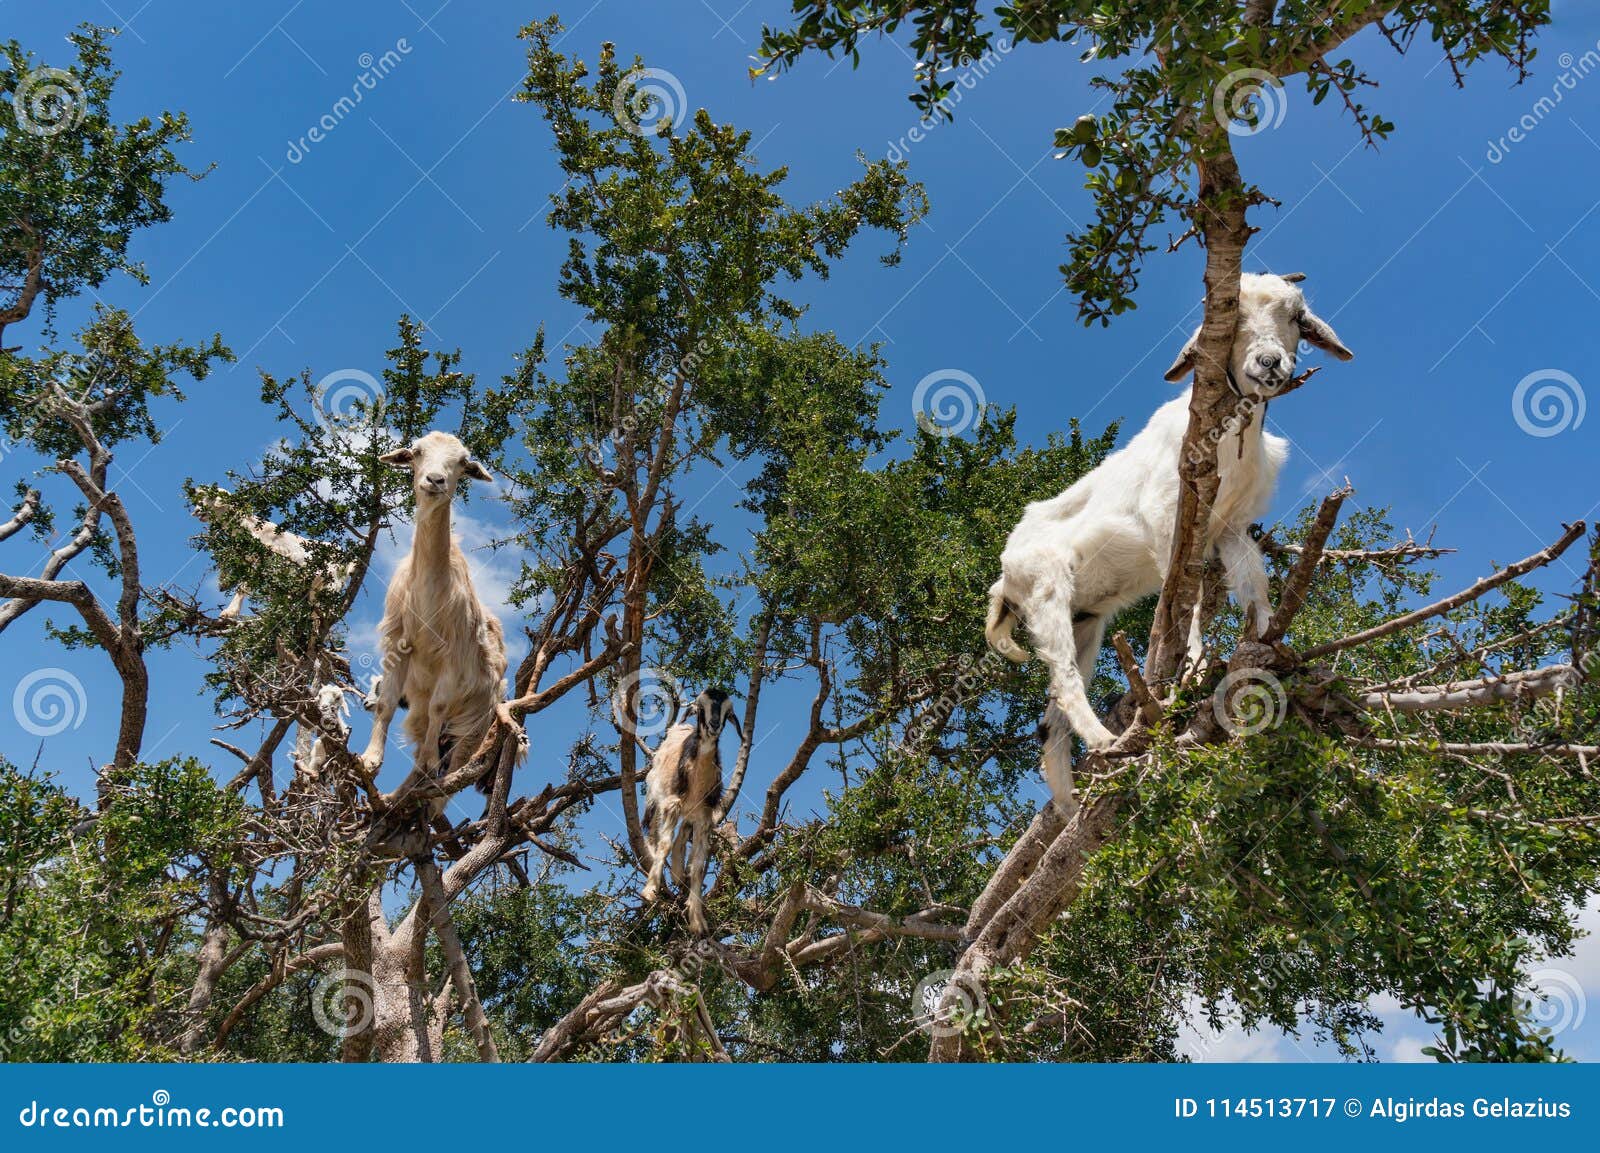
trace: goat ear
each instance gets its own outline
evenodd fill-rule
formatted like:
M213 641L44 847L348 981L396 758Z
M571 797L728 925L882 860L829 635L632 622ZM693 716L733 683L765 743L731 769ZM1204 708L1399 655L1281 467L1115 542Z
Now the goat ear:
M1348 348L1344 346L1332 328L1324 321L1308 310L1301 318L1299 327L1302 337L1314 346L1328 352L1341 361L1350 361L1354 355Z
M1201 329L1197 328L1194 334L1184 346L1177 358L1164 374L1164 379L1169 382L1176 383L1183 381L1193 370L1196 358Z
M743 741L743 736L742 727L736 714L730 709L726 717L726 722L732 725L739 735L741 742Z
M493 476L484 466L475 459L469 459L464 470L464 475L471 478L488 482L493 481Z
M413 462L414 454L412 448L406 447L380 455L379 460L397 468L408 469Z

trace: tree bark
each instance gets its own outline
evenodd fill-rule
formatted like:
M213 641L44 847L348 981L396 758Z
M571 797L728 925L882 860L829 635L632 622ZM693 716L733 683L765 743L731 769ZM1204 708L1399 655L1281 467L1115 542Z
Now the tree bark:
M1205 565L1204 542L1220 482L1216 458L1218 438L1211 435L1228 418L1234 402L1226 379L1237 326L1242 253L1252 230L1245 219L1249 201L1226 129L1219 125L1213 128L1198 154L1199 190L1195 224L1206 249L1204 317L1198 344L1188 422L1179 463L1179 498L1168 569L1156 610L1144 678L1157 691L1177 674L1184 652L1193 610L1199 597Z

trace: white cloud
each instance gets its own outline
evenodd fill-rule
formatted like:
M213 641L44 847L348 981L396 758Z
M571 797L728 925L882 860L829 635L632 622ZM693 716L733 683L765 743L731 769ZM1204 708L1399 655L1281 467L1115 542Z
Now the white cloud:
M1587 935L1576 942L1571 956L1548 959L1548 967L1560 968L1572 976L1588 991L1600 997L1600 895L1596 895L1577 915L1577 924Z
M1412 1032L1400 1032L1393 1037L1385 1051L1380 1052L1380 1059L1394 1063L1433 1063L1434 1059L1422 1052L1423 1047L1434 1044L1436 1040L1431 1035Z
M1247 1032L1239 1022L1232 1007L1224 1008L1225 1027L1214 1031L1207 1022L1199 999L1191 996L1185 1000L1184 1015L1177 1042L1177 1053L1198 1062L1290 1062L1308 1060L1310 1056L1291 1035L1270 1026Z

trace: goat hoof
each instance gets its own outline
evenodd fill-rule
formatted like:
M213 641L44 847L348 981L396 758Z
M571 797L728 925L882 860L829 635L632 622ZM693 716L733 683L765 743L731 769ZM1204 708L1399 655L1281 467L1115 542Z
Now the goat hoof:
M657 888L653 885L646 885L641 892L641 898L644 903L649 904L654 903L657 899L659 894Z

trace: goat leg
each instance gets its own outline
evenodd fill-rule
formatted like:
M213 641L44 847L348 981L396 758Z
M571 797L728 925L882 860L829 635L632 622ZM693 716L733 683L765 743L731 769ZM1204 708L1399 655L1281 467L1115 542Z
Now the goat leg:
M657 823L650 846L651 854L646 884L641 892L641 899L648 904L658 900L663 882L663 876L676 831L665 814L657 813L655 819Z
M408 670L409 658L401 655L392 669L386 669L379 681L376 700L372 703L373 721L371 734L366 748L359 758L363 766L369 774L375 774L382 767L389 726L396 711L400 705Z
M705 911L703 888L708 861L710 845L709 812L691 823L692 829L692 846L689 857L689 874L685 883L690 930L697 936L707 936L710 930Z

